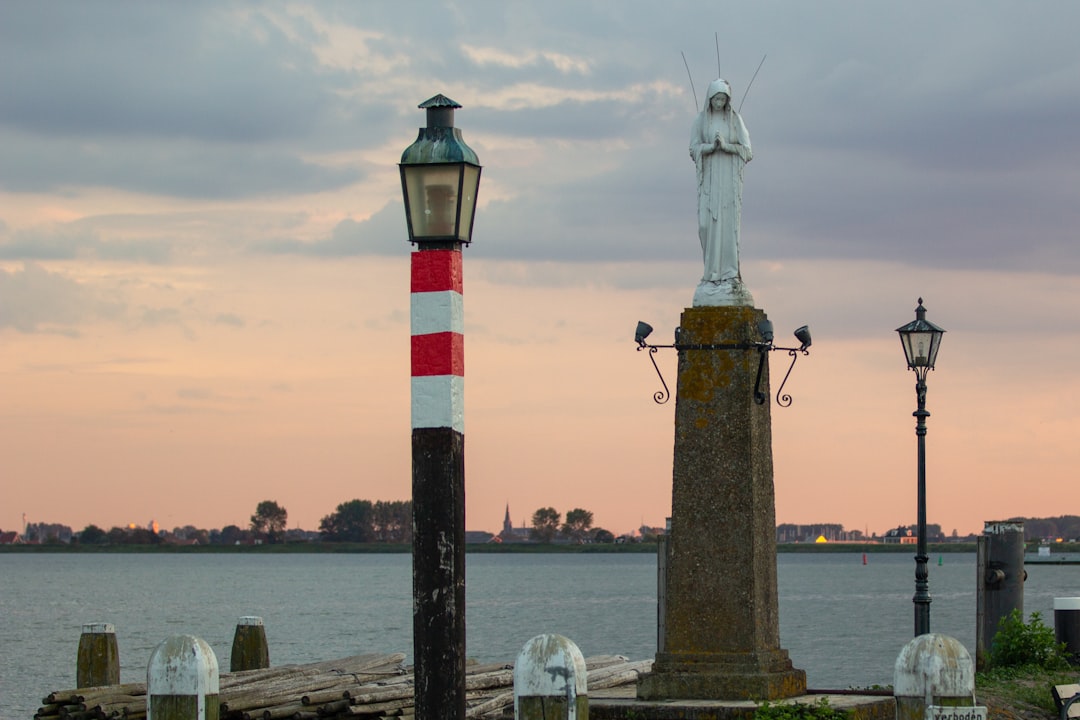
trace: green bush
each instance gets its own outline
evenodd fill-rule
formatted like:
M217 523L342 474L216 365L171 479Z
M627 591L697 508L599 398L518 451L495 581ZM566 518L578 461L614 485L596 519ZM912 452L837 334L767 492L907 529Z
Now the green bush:
M1048 670L1057 670L1066 667L1068 663L1064 643L1056 643L1054 630L1043 623L1039 612L1032 612L1029 622L1025 623L1022 613L1016 609L1000 621L998 630L991 643L990 667L1011 667L1032 666Z
M815 703L784 703L774 704L766 701L757 707L754 714L754 720L849 720L850 715L847 711L835 708L829 705L827 698L822 697Z

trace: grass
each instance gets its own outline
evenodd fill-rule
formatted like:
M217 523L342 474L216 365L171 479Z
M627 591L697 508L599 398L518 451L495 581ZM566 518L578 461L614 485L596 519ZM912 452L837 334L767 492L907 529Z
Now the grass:
M1027 718L1056 718L1058 714L1050 689L1055 685L1075 683L1080 675L1079 669L1049 670L1036 665L1019 666L993 668L976 674L975 691L978 704L991 707L991 717L996 716Z

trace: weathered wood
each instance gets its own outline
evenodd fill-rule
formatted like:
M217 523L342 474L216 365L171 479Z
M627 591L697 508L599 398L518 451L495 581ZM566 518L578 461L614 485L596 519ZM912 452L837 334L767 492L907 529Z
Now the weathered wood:
M119 655L114 626L107 623L91 623L83 626L78 648L77 661L76 684L81 687L94 687L118 684L120 668Z
M348 709L350 703L348 699L340 700L323 704L318 707L317 711L319 715L324 717L337 714Z
M262 617L246 616L240 618L235 629L230 658L230 671L237 671L270 668L269 651Z
M305 709L305 706L298 702L291 703L265 708L262 712L261 716L262 720L280 720L284 718L292 718L299 712Z
M424 719L463 720L465 715L464 687L466 639L465 634L465 517L464 434L450 427L414 427L412 434L412 522L414 531L412 560L414 669L415 693L418 714Z
M413 676L402 665L403 653L358 656L316 663L221 674L218 711L221 720L307 720L354 717L415 720ZM138 683L54 692L53 696L63 696L64 702L44 703L35 717L39 720L143 720L146 715L145 685ZM512 663L488 663L468 665L465 680L466 717L470 720L497 720L513 705ZM636 685L637 675L650 667L652 660L630 662L622 656L606 655L585 659L589 690ZM61 719L60 706L84 704L88 708ZM85 700L71 701L74 696L85 696ZM309 705L302 704L306 695Z
M305 693L300 699L301 704L304 706L319 704L340 699L350 699L350 691L339 688L328 688L330 689Z

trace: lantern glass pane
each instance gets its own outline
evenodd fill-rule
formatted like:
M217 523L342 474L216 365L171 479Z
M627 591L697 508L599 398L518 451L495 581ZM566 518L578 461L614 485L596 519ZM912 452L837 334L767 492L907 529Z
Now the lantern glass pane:
M476 199L480 174L480 168L472 165L463 165L463 171L461 189L460 224L458 239L466 242L470 242L473 221L476 207Z
M935 333L915 331L902 334L902 339L909 367L932 367L936 349L933 342Z
M460 166L456 165L413 165L404 167L406 190L408 196L410 220L415 238L451 238L457 235L458 190L460 177Z

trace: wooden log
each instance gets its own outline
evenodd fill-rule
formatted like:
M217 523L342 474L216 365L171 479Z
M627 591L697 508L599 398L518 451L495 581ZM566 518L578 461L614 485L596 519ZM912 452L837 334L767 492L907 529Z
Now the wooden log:
M501 713L503 709L513 705L514 697L513 690L498 694L489 700L471 708L467 709L466 714L468 718L479 718L489 715Z
M291 718L299 712L305 709L305 706L298 702L293 702L266 708L262 711L261 716L262 720L281 720L285 718Z
M324 690L308 692L301 696L300 701L303 706L314 705L341 699L349 699L350 695L350 691L339 687L335 687Z
M318 706L317 711L320 717L330 717L348 709L350 704L348 699L343 699L335 702L328 703Z
M116 693L136 695L145 695L146 689L145 683L129 683L123 684L99 687L78 688L70 690L60 690L50 693L44 700L45 704L58 703L83 702L104 694Z

